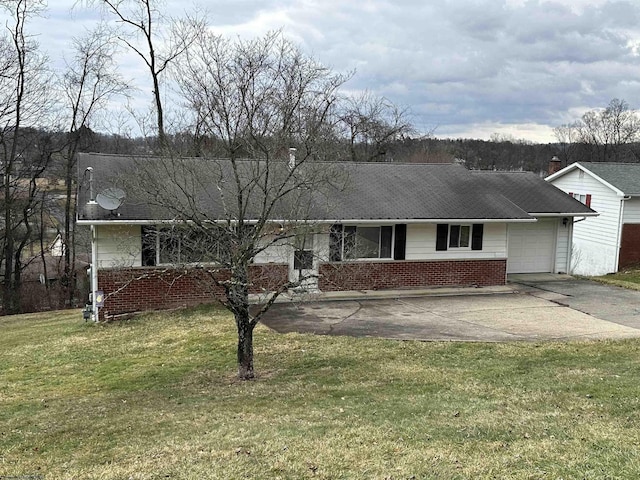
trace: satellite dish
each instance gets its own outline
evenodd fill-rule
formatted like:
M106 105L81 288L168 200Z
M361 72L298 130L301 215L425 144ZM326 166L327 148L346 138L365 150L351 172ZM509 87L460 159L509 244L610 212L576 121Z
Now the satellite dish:
M116 188L108 188L99 193L96 197L96 202L104 209L113 211L119 208L123 203L126 197L125 193L122 189Z

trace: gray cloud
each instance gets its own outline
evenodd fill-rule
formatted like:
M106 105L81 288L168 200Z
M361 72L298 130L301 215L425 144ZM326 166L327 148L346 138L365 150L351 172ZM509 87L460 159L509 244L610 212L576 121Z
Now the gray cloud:
M347 87L353 90L368 89L412 109L417 127L427 130L437 126L436 134L458 136L489 135L492 130L537 140L552 141L551 128L571 120L581 112L606 105L613 97L624 98L636 109L640 91L640 3L633 1L519 0L449 0L435 1L413 0L373 0L366 2L338 0L213 0L206 3L214 30L229 35L247 38L280 28L306 51L338 71L357 71ZM60 53L78 26L90 25L97 17L90 11L75 12L72 19L68 12L73 0L60 0L52 10L40 38L43 45L53 46L52 57ZM166 0L167 12L183 13L185 5L178 0Z

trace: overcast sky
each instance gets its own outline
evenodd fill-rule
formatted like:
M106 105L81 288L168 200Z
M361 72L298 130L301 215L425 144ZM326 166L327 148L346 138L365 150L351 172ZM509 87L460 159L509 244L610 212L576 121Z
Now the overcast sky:
M354 91L367 89L411 110L413 123L423 132L432 131L438 137L489 138L494 132L540 142L554 141L552 127L578 119L585 111L606 106L612 98L625 99L633 109L640 107L640 1L586 0L449 0L203 0L199 3L209 14L211 27L215 32L234 37L250 38L278 29L323 63L340 72L357 71L346 87ZM82 9L70 10L75 0L49 0L48 17L31 24L53 61L59 62L73 35L78 35L100 17L93 11ZM145 73L133 58L123 60L123 76L140 80L140 95L146 103L151 101ZM166 0L167 13L179 15L192 7L183 0Z

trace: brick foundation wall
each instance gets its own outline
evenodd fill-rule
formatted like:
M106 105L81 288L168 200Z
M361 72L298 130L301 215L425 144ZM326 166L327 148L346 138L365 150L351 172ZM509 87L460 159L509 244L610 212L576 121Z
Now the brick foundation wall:
M223 289L215 284L207 273L201 269L189 268L183 269L158 267L140 268L131 268L99 270L98 275L98 285L105 295L105 303L100 312L101 319L124 314L143 311L168 309L210 303L223 297L224 293ZM250 265L250 277L253 283L249 293L258 293L272 290L274 285L281 285L288 280L288 265L284 264ZM222 280L228 277L228 272L219 272L216 277Z
M618 270L622 270L629 268L638 267L640 264L640 224L623 224L620 249Z
M500 260L470 260L424 261L374 262L366 263L355 262L349 263L326 263L320 265L319 290L324 291L361 290L372 290L442 286L485 286L504 285L506 280L506 259Z
M320 291L373 290L443 286L481 286L504 285L506 278L506 260L470 260L324 263L319 266L319 287ZM99 289L105 293L105 303L100 313L102 319L140 311L169 309L208 303L223 297L223 290L212 281L202 269L182 269L158 267L136 267L132 268L99 270L98 275ZM287 264L267 264L250 266L250 277L253 283L249 293L258 293L271 290L287 281L289 268ZM218 272L218 279L224 279L225 272Z

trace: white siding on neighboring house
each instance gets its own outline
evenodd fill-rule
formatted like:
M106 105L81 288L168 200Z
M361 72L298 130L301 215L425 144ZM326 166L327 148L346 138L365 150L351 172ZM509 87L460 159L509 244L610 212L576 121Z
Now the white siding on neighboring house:
M630 199L624 201L623 212L623 223L640 224L640 197L633 197Z
M464 259L493 259L498 258L503 259L507 257L506 224L502 223L486 223L484 227L482 250L472 250L468 248L450 248L445 251L436 251L436 234L437 228L436 224L409 224L407 227L406 260L441 260Z
M573 224L573 249L571 261L571 273L583 275L600 275L617 271L619 225L621 213L621 197L613 190L588 174L576 169L550 182L555 186L566 192L591 195L591 208L599 213L599 217L589 217Z
M141 244L141 228L137 225L100 225L96 226L97 242L97 253L98 265L100 268L123 267L141 266L142 259Z

